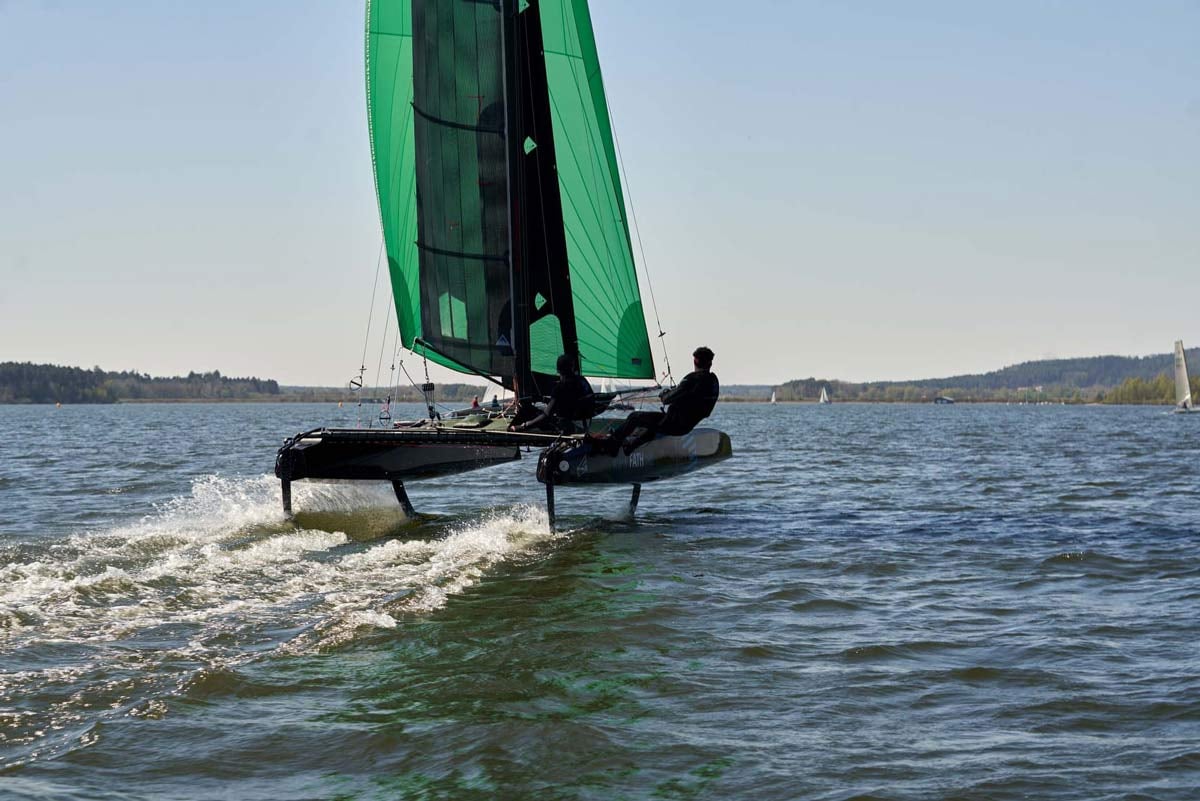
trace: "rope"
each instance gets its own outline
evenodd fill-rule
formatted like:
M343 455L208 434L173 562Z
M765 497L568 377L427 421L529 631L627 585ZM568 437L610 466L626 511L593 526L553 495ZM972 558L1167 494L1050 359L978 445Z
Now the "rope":
M431 393L434 385L430 380L429 374L428 357L422 352L422 357L424 366L425 382L421 387L426 403L430 421L440 420L440 415L435 411L434 404Z
M390 320L391 304L388 304L388 312L385 321L385 332L382 338L374 385L376 394L381 390L380 378L383 356L387 343L388 336L387 327Z
M364 382L366 367L365 361L373 319L374 306L376 301L379 274L381 269L383 255L385 244L381 237L380 246L374 278L370 305L358 375L358 386L354 387L354 380L350 382L351 391L358 394L356 414L356 424L361 426L362 391Z
M404 360L399 360L399 367L409 381L410 386L424 394L423 387L413 379L404 364ZM439 409L451 412L455 410L448 404L434 402L433 406ZM428 366L426 361L426 374L428 377ZM415 352L410 350L413 355L420 355ZM437 415L437 419L441 419L441 415ZM397 389L400 387L397 382Z
M360 364L360 380L366 369L365 363L366 353L368 348L371 326L373 319L373 313L376 300L379 273L381 269L384 246L383 240L381 239L375 274L374 279L368 318L364 340L364 344Z

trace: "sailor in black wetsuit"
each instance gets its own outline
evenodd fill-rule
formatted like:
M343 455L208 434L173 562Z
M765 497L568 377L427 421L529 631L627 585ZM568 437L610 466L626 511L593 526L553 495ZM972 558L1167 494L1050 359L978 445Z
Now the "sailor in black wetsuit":
M577 433L584 429L576 422L590 420L595 414L595 402L593 390L586 378L579 374L574 357L564 354L558 358L556 365L559 380L552 391L549 401L544 411L526 422L510 426L511 431L552 431L560 433Z
M688 433L702 420L710 415L719 396L719 380L711 370L714 353L703 345L693 352L695 370L687 375L676 388L662 391L660 398L667 407L667 412L633 412L611 435L604 450L614 456L621 444L626 455L660 434L676 436Z

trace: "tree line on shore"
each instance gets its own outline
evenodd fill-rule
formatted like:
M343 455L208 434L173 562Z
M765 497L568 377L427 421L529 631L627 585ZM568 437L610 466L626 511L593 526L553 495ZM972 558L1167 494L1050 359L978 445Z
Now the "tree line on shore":
M226 377L216 370L209 372L190 372L187 376L155 377L136 371L107 372L97 366L92 369L45 364L2 362L0 366L0 403L56 403L71 404L169 401L259 401L334 402L352 400L380 402L390 395L393 402L424 402L424 397L419 388L408 386L384 388L367 387L361 390L361 397L344 387L322 387L280 386L276 380L253 377ZM469 404L475 396L482 402L490 400L485 387L463 384L446 384L437 386L436 397L439 402Z
M856 402L931 402L941 396L961 402L1056 403L1159 404L1175 404L1174 376L1162 373L1152 379L1128 378L1115 387L1078 388L1059 386L1048 386L990 389L982 390L950 385L932 388L908 384L860 384L833 380L805 379L789 382L774 389L778 400L784 402L816 402L822 386L827 387L832 400ZM1200 377L1192 377L1189 381L1193 398L1200 398ZM740 400L767 400L764 396Z
M169 377L155 377L135 371L109 372L97 367L90 369L43 364L0 362L0 403L112 403L124 401L235 400L277 399L281 393L278 383L270 379L227 377L216 371L202 373L190 372L187 376Z
M850 382L809 378L790 381L774 388L778 401L816 401L823 385L835 400L874 402L930 402L941 396L969 402L1042 402L1135 404L1174 404L1173 353L1139 357L1106 356L1027 362L987 373L903 382ZM1191 349L1186 354L1191 365L1200 365L1200 349ZM1200 376L1190 378L1192 397L1200 397Z
M778 386L726 387L724 400L766 400L773 390L779 401L816 401L823 386L836 401L889 402L930 402L941 395L965 402L1043 402L1141 404L1174 404L1173 354L1143 357L1110 356L1025 363L984 374L905 382L852 382L811 378L790 381ZM345 388L284 386L272 379L225 377L217 370L174 377L155 377L135 371L113 372L45 364L5 362L0 363L0 403L103 403L153 401L290 401L335 402L353 399L378 402L389 396L393 402L424 402L418 387L364 388L359 396ZM467 384L442 384L437 387L436 398L439 402L468 404L474 396L487 404L495 389ZM1200 374L1190 380L1193 398L1200 398ZM1192 365L1200 365L1200 348L1187 352Z

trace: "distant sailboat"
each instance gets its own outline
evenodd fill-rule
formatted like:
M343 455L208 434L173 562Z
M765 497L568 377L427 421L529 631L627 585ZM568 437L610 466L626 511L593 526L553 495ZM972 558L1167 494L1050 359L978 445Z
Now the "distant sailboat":
M771 405L772 404L776 404L777 402L776 397L776 393L777 392L773 391L770 400Z
M1182 412L1192 411L1194 406L1191 393L1183 342L1180 340L1175 342L1175 377L1176 399L1176 412Z
M825 386L822 386L819 398L817 403L824 404L828 404L832 402L828 394Z

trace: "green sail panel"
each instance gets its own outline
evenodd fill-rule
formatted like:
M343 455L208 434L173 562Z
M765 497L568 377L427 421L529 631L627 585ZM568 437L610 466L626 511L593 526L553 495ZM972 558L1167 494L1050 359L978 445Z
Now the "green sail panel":
M513 368L508 250L507 166L503 131L505 114L501 12L497 5L466 0L415 3L410 0L369 0L367 7L367 88L369 125L378 200L398 323L404 345L458 371L511 376Z
M540 0L539 5L559 184L582 373L593 376L645 379L655 376L636 273L607 106L587 0Z
M405 346L412 348L421 333L420 318L415 181L415 152L413 134L412 86L413 54L411 3L406 0L368 0L366 8L366 86L369 134L379 209L398 323Z

